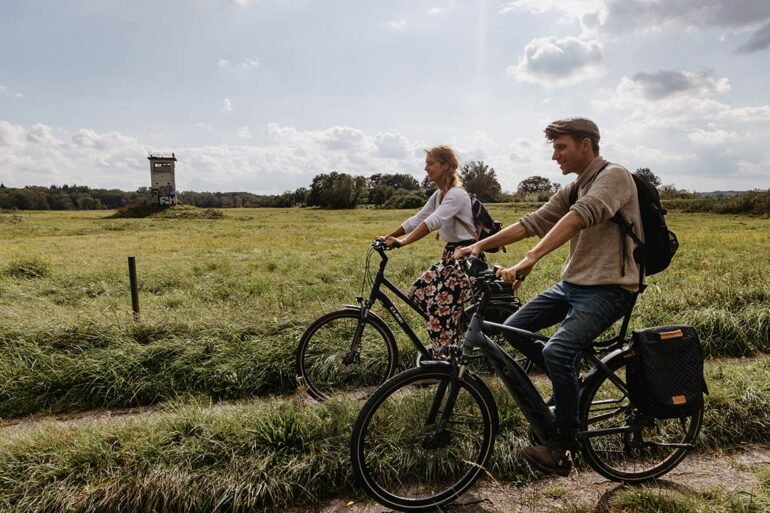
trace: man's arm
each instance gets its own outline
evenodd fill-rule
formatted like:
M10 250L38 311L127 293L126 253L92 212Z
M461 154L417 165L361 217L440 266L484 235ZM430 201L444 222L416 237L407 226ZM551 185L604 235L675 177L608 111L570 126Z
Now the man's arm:
M485 249L502 246L516 242L525 238L528 236L527 230L519 221L503 229L494 235L476 242L469 246L461 248L457 248L454 253L453 258L458 259L470 255L477 256Z
M560 247L571 239L581 230L586 226L581 219L574 211L570 211L557 222L553 227L527 254L520 262L509 268L503 269L499 272L499 276L504 280L514 284L514 289L518 288L521 282L532 270L534 266L540 259L554 250Z

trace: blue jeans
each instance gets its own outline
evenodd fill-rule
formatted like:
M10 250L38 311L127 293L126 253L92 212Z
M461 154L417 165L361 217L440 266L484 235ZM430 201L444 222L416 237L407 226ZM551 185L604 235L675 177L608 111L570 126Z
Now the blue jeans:
M531 359L541 368L546 370L553 384L553 393L555 404L556 426L565 429L576 429L579 424L578 408L579 388L577 367L580 355L598 336L626 313L632 304L635 294L615 285L599 286L579 286L562 281L526 303L523 307L505 321L506 325L535 332L562 321L560 327L545 345L541 342L521 338L514 334L505 333L505 337L512 345Z

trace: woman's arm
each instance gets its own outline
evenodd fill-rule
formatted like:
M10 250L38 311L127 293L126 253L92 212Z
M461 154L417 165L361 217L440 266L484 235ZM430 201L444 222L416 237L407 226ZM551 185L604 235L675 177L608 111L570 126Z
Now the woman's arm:
M427 225L423 222L421 222L416 229L412 230L407 236L402 239L397 239L396 236L388 236L384 242L390 247L402 247L410 244L426 236L429 232Z

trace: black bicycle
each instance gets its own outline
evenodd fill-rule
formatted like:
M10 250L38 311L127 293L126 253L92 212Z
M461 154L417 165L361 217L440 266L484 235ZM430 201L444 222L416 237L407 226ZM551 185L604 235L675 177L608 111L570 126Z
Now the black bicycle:
M529 339L546 341L548 337L485 320L487 306L496 282L493 270L479 273L480 291L477 298L477 309L467 329L462 348L453 346L449 362L426 361L393 377L377 389L365 403L354 425L351 441L351 459L355 477L373 499L388 507L403 511L429 511L455 500L473 484L489 463L499 426L499 420L495 397L484 382L467 369L467 357L478 348L491 364L530 425L530 438L536 442L547 439L554 429L554 413L541 396L524 370L492 340L483 334L482 329L507 330ZM693 447L703 419L703 409L688 417L661 420L642 414L629 402L625 376L626 364L630 355L624 339L630 317L629 312L617 337L601 344L613 347L601 360L592 347L583 355L592 365L590 372L582 378L579 408L581 421L578 437L582 454L589 465L605 478L620 482L641 482L659 477L674 468Z
M384 275L388 259L386 253L388 249L384 242L377 240L371 243L367 255L364 279L372 285L368 298L356 296L357 305L343 305L342 309L324 315L312 323L303 334L296 351L296 369L300 383L305 385L309 394L317 400L327 399L332 394L361 388L365 394L383 383L395 373L398 363L398 347L394 334L382 318L372 311L378 300L412 343L417 352L417 361L434 359L431 351L422 342L382 287L389 291L425 319L427 315L390 281ZM491 296L486 307L486 316L501 323L519 308L521 303L509 289ZM381 257L379 269L373 279L370 272L372 256L375 252ZM530 361L521 355L517 362L527 370L530 365ZM499 336L498 330L492 328L489 333L493 337ZM468 320L476 305L466 311Z

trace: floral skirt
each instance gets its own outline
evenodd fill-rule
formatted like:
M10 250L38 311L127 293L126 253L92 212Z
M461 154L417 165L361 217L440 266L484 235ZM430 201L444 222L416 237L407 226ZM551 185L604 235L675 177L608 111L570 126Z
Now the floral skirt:
M428 315L427 328L433 350L437 352L444 346L451 343L459 343L462 328L461 324L463 312L473 294L472 283L462 266L462 261L455 261L452 256L458 244L447 244L442 255L442 259L427 270L413 283L409 293L409 299Z

